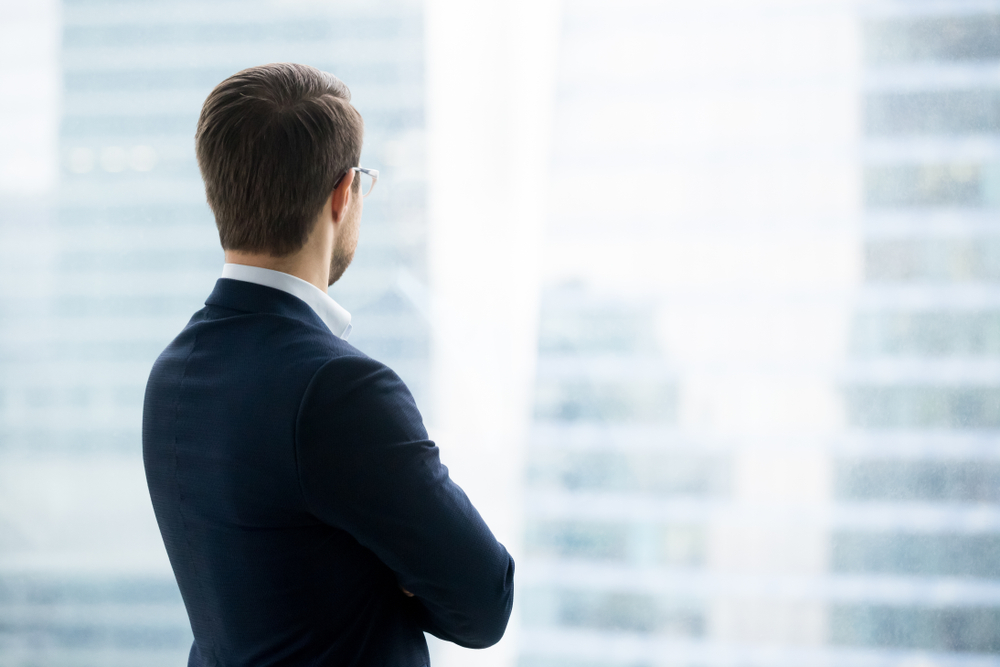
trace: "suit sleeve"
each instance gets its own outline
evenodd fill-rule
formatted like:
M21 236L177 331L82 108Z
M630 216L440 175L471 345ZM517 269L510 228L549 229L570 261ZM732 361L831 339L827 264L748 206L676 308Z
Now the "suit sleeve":
M415 595L420 624L433 635L469 648L483 648L498 642L504 633L512 606L514 562L496 539L460 487L450 479L447 468L440 462L438 448L429 439L411 395L399 377L383 364L366 357L347 356L329 361L316 373L304 396L298 419L297 438L299 476L307 506L320 520L350 533L395 573L401 586Z

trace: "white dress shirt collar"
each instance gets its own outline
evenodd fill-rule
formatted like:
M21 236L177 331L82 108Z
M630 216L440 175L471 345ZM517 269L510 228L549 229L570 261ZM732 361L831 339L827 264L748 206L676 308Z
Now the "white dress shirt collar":
M352 329L350 313L341 306L324 291L319 289L314 285L295 276L281 272L254 266L226 263L223 268L221 277L248 282L281 290L298 298L310 306L335 335L346 340Z

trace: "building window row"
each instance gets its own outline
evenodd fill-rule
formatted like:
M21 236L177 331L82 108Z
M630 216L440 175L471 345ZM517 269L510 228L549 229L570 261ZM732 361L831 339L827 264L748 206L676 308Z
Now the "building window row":
M834 465L834 497L841 501L858 501L992 503L1000 503L1000 461L986 460L918 460L876 459L872 460L837 460Z
M917 62L953 62L994 60L1000 58L1000 15L993 13L876 19L863 23L864 59L869 66L881 66Z
M992 653L1000 652L1000 609L988 607L921 608L917 607L836 605L829 609L830 642L834 644L869 647L911 649L941 652L969 652Z
M1000 205L1000 164L994 162L980 163L867 165L864 170L863 179L865 205L869 208L928 208L933 207L994 208Z
M1000 356L1000 311L881 311L877 312L861 312L854 317L851 328L850 349L855 357L890 355L932 357L961 356Z
M529 489L536 491L544 490L644 494L658 496L683 496L722 497L729 493L730 481L729 458L723 454L707 455L606 449L577 451L552 448L536 448L528 452L526 482Z
M924 135L950 135L1000 132L1000 90L979 90L952 90L911 93L880 93L868 94L864 101L864 127L868 136Z
M526 530L526 555L535 558L577 559L616 562L626 564L667 566L672 567L697 567L703 565L705 557L705 529L698 525L655 525L640 523L588 521L530 521Z
M523 613L526 623L532 627L558 627L609 632L627 632L681 638L702 637L705 632L705 614L697 604L665 599L653 595L610 591L593 591L555 588L532 588L525 591Z
M864 269L866 281L874 282L914 281L929 282L954 282L971 281L994 282L1000 281L1000 237L959 238L958 239L918 238L883 240L869 240L864 246Z
M922 428L991 429L1000 428L1000 387L990 386L979 387L969 386L909 386L903 385L867 386L859 385L846 388L844 392L848 424L854 427L875 429L886 428Z
M536 385L534 415L537 420L572 422L609 422L613 423L640 422L672 423L676 421L678 396L676 384L672 381L624 380L598 380L579 379L554 381L539 380Z

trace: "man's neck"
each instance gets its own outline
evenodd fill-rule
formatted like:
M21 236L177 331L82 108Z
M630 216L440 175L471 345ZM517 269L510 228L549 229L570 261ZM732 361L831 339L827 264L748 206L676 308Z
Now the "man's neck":
M254 266L289 274L312 284L325 293L328 287L330 259L323 262L322 258L312 257L313 253L303 252L308 250L308 246L300 251L283 257L233 250L225 250L225 257L226 263Z

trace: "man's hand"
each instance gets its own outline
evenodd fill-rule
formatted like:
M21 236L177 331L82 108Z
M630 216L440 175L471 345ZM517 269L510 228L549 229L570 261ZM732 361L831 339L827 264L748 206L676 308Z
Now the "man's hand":
M408 597L414 597L414 594L410 592L404 588L400 585L399 587L402 592Z

